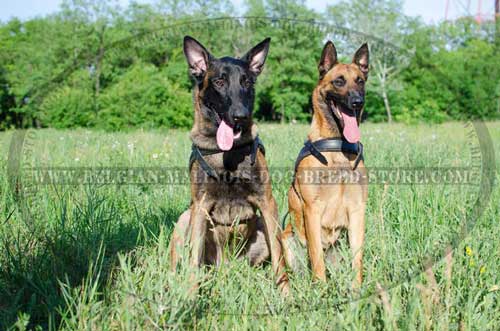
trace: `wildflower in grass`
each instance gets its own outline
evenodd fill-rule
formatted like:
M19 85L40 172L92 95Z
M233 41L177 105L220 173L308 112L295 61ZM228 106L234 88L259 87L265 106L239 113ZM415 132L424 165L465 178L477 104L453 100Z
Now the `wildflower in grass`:
M159 156L157 153L153 153L152 156L153 159L157 159Z
M131 155L133 154L134 150L134 144L133 142L129 142L127 145L127 149L128 148Z
M80 160L79 156L78 158L77 156L74 160L77 162L81 161Z
M479 270L480 274L484 274L486 272L486 268L483 264L483 266L481 266Z
M469 255L469 264L468 262L469 267L474 267L475 265L475 261L473 257L474 253L471 247L469 246L465 246L465 252L468 257Z

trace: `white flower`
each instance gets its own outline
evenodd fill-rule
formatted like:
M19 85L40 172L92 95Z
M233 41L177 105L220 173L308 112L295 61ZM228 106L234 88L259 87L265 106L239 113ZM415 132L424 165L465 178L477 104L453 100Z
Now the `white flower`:
M155 159L156 159L160 156L156 153L154 153L153 155L152 153L152 158Z
M130 154L133 154L134 150L134 143L130 142L127 144L127 146L129 150Z
M80 161L79 157L76 157L74 160L77 162L79 162Z

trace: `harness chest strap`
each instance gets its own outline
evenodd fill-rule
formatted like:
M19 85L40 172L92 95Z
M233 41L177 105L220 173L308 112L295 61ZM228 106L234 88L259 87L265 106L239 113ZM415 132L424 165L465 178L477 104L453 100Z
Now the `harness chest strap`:
M217 173L207 162L203 156L211 155L225 152L218 149L202 149L193 144L192 146L192 150L189 161L189 168L190 172L195 161L199 161L198 162L200 166L207 175L215 179L219 179L219 175ZM239 146L236 148L232 149L232 151L240 149L245 148L250 144L252 144L252 147L250 157L252 167L255 164L258 150L260 150L265 156L265 148L260 138L257 136L251 143Z
M350 143L343 139L339 138L328 138L320 140L313 142L307 140L304 145L299 154L295 163L295 172L297 172L298 165L304 158L310 155L314 156L319 161L324 165L328 164L326 157L321 152L343 152L355 154L356 156L353 167L353 170L355 170L359 164L360 161L363 160L363 146L361 142L355 143Z

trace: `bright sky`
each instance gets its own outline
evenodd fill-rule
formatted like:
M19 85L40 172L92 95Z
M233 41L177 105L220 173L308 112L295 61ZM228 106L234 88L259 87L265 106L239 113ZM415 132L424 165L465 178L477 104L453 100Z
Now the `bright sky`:
M57 11L62 0L0 0L0 20L5 22L12 17L17 17L23 19L30 18L36 16L43 15ZM404 6L404 10L407 15L416 16L420 16L427 22L437 22L443 19L445 15L446 0L406 0ZM449 12L451 17L456 16L459 12L464 13L467 9L460 6L467 1L460 0L450 0L450 6ZM314 9L321 10L325 8L327 1L315 0L306 0L307 5ZM489 13L493 13L493 0L483 2L482 12ZM478 10L478 4L480 0L470 0L470 12L475 15ZM236 8L240 7L244 0L232 0ZM151 2L153 0L135 0L140 3ZM131 0L119 0L124 6ZM339 0L329 0L333 3Z

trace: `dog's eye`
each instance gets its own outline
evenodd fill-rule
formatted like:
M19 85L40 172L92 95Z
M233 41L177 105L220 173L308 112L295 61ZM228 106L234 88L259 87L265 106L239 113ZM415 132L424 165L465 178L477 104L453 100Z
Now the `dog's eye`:
M249 88L252 86L252 82L246 75L242 75L240 78L240 82L241 86L248 89Z
M345 80L342 78L338 78L334 80L333 83L336 87L341 87L345 85Z
M225 80L223 79L217 79L213 82L216 87L221 88L225 85Z
M365 81L363 79L359 78L357 79L357 83L359 86L363 86L365 83Z

